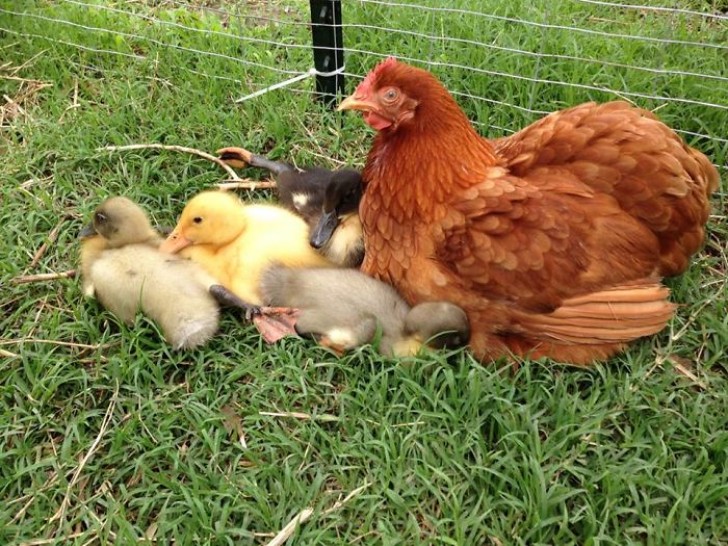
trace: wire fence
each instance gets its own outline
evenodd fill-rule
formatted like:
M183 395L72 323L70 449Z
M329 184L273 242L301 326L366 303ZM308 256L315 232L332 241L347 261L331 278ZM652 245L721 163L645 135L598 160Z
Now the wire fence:
M583 101L624 99L656 111L689 140L716 157L725 158L728 151L728 5L724 0L660 0L644 4L590 0L514 0L510 2L453 0L446 5L438 0L343 0L341 21L334 21L343 28L344 66L333 67L345 74L349 92L375 63L389 54L435 72L481 128L493 136L510 133L545 114ZM228 86L231 98L252 100L264 93L278 93L294 98L313 93L310 3L299 0L176 1L172 0L121 1L61 0L52 3L19 0L0 4L0 34L19 40L36 40L48 47L64 46L84 54L67 58L70 66L89 71L108 58L151 65L164 61L172 62L179 77L201 77Z

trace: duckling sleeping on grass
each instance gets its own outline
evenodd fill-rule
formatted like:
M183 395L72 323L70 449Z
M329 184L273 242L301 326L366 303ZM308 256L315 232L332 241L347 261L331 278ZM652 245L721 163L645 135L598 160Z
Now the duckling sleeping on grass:
M218 156L232 167L239 168L250 166L266 169L272 173L276 181L279 200L282 205L300 215L307 223L311 229L310 243L332 262L345 267L355 267L361 264L364 255L363 234L358 214L358 209L362 194L362 178L358 171L351 169L330 170L318 167L311 167L300 170L288 163L274 161L241 148L229 147L217 151Z
M302 219L284 208L269 204L244 204L232 193L221 191L205 191L192 198L185 207L175 228L159 248L164 252L177 253L199 264L222 285L248 304L258 305L262 303L259 287L261 274L270 264L275 263L293 267L324 267L333 265L308 244L308 227Z
M81 255L82 284L84 295L97 298L103 306L124 322L131 324L140 310L159 325L167 341L176 349L192 348L203 344L218 330L219 308L215 299L207 290L217 282L197 264L161 253L157 248L161 241L144 212L138 205L123 197L111 197L96 209L93 220L82 232Z
M461 308L448 302L425 302L411 308L391 286L352 269L296 269L274 266L264 272L261 282L261 290L267 304L295 308L300 311L294 327L299 334L310 334L317 338L319 343L340 353L371 342L381 333L379 348L382 353L399 357L416 354L424 345L434 348L459 347L467 344L470 330L466 315Z

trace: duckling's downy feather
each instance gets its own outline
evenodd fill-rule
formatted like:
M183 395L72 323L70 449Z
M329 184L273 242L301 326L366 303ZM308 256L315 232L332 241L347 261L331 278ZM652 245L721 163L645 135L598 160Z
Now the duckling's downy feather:
M162 254L157 250L145 245L128 245L124 247L104 251L90 267L90 274L97 299L115 315L125 322L132 323L139 310L158 323L167 341L176 349L193 347L203 344L218 330L219 307L207 290L215 281L194 263Z
M209 191L196 195L186 206L175 229L162 246L163 251L175 252L198 263L221 284L245 301L252 304L260 304L259 284L262 271L274 262L293 267L317 267L333 265L308 245L308 227L302 219L284 208L269 204L243 204L235 195L225 192Z
M461 346L467 342L469 328L465 314L460 308L446 302L428 302L411 309L393 287L365 275L354 269L292 269L281 267L271 267L264 272L261 282L261 291L266 304L300 309L300 316L296 324L296 331L326 339L329 344L341 350L347 350L373 341L379 330L381 334L379 349L382 353L403 356L416 353L422 345L443 333L453 331L459 335L433 341L432 346L456 345Z
M168 342L177 349L194 347L203 344L218 330L219 307L208 291L215 280L195 263L159 252L156 247L160 240L141 208L127 198L115 197L104 202L97 208L92 225L88 229L93 235L83 239L81 245L81 265L84 295L96 297L102 305L124 322L132 323L139 310L158 324Z
M363 260L365 251L361 220L358 213L351 213L340 219L338 226L331 237L328 242L321 250L324 255L334 263L343 267L358 267Z

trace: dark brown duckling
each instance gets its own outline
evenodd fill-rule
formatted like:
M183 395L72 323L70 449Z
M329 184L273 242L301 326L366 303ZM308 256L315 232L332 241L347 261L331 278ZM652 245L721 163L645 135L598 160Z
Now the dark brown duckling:
M289 163L274 161L241 148L230 147L217 150L218 157L234 168L250 166L262 168L270 171L276 181L279 200L282 205L301 216L308 223L311 233L310 243L330 260L338 265L349 267L359 266L363 258L363 236L358 216L358 207L362 192L362 182L361 175L358 171L351 169L332 170L318 167L299 169Z
M364 256L364 247L363 230L358 211L359 205L362 195L362 182L360 173L350 169L342 169L333 173L325 190L319 218L315 226L311 227L310 243L313 247L321 250L332 262L345 267L357 267L362 263Z

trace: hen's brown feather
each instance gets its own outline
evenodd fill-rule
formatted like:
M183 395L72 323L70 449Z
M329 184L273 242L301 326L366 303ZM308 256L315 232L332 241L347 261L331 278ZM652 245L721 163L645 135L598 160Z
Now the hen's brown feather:
M709 214L709 203L706 196L717 189L719 180L717 170L704 155L687 146L678 135L649 112L632 106L625 102L616 101L604 104L588 103L552 114L500 142L498 152L507 165L511 174L528 178L567 172L596 191L613 196L625 212L641 221L657 236L660 252L659 274L668 276L678 274L687 268L689 257L701 246L704 236L704 226Z
M709 209L708 195L717 187L718 173L705 156L692 149L650 113L619 101L600 105L589 103L553 114L509 137L490 142L478 136L448 93L429 73L398 63L384 68L368 81L369 92L396 86L416 108L411 120L379 132L364 169L366 188L360 209L365 235L366 255L362 270L394 285L410 303L432 300L449 300L466 310L472 327L471 346L476 356L488 360L512 353L585 364L611 356L632 339L656 333L666 325L675 309L658 277L682 272L701 243Z
M509 352L533 358L548 357L581 366L590 364L595 360L607 358L635 338L654 334L662 330L672 316L676 306L666 300L670 291L655 278L646 278L620 286L565 300L557 309L550 313L529 313L519 309L508 310L509 325L507 330L488 335L473 336L471 342L474 352L482 357L493 359Z

